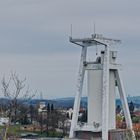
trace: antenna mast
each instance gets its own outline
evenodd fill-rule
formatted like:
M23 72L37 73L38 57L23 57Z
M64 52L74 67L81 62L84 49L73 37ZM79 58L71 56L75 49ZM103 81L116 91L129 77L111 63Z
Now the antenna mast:
M71 38L73 34L72 30L73 32L73 27L71 23L70 30Z

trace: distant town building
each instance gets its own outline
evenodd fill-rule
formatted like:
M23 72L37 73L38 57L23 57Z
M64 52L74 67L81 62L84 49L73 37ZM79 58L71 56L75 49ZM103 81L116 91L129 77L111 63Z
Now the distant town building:
M39 105L38 112L46 112L47 110L45 102L39 102Z
M0 125L4 125L9 123L9 118L7 117L0 117Z

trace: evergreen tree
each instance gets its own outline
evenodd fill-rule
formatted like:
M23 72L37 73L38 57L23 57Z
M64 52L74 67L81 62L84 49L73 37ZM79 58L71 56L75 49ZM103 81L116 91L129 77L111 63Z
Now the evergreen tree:
M51 104L51 111L54 111L54 106L55 105Z
M131 113L135 112L134 111L134 105L132 101L131 101L129 105L130 114Z
M50 104L48 103L47 108L48 114L50 111Z

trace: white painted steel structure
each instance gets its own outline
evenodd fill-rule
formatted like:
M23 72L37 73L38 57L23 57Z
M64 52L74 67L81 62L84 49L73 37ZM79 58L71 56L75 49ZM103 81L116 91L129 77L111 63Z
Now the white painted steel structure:
M117 43L120 43L120 40L117 40L105 38L101 35L95 34L93 34L91 38L78 39L74 39L70 36L70 42L71 42L82 47L81 57L77 84L77 92L75 98L73 115L71 125L70 133L69 137L74 139L75 135L75 131L82 131L101 132L102 134L102 140L108 140L108 131L116 128L115 117L115 92L116 82L118 87L118 88L123 107L124 113L126 120L127 127L132 130L132 123L129 111L127 100L122 81L120 76L119 67L120 65L116 64L116 62L117 52L113 50L111 46ZM88 71L88 119L86 124L78 124L78 116L80 105L80 101L82 94L82 90L85 72L86 71ZM87 48L88 47L95 45L101 45L105 46L104 50L101 53L101 57L98 57L96 62L86 62ZM133 136L133 140L135 140L135 136L133 130L132 132Z

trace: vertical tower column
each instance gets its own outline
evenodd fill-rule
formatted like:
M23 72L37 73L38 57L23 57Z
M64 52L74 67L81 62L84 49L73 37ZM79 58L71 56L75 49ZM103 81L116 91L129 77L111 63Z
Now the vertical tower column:
M109 109L109 47L107 46L105 46L105 53L103 63L103 80L102 95L102 140L108 140L108 126L109 122L108 124Z
M109 130L116 129L116 115L115 110L116 106L115 108L116 104L115 99L116 95L115 97L116 93L115 95L116 91L115 93L116 90L114 89L116 89L115 84L115 75L114 70L111 70L110 68L109 73L109 112L108 121L109 119L108 124L109 124L108 128Z
M84 79L85 70L83 64L85 60L86 62L87 47L88 46L82 46L82 48L81 57L79 70L77 84L77 92L75 98L73 111L73 115L71 124L70 133L69 137L72 138L73 138L75 134L74 135L74 130L77 125L78 117L79 110L80 106L80 100L82 92L83 83Z

